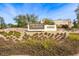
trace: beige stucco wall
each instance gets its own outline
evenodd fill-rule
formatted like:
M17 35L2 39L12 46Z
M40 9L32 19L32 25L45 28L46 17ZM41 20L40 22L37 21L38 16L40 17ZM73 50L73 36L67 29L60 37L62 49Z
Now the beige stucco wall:
M72 20L66 19L68 20L53 20L55 24L56 25L60 26L61 25L68 25L70 27L74 26L72 25L74 24L70 21ZM42 20L41 22L42 24L44 20Z

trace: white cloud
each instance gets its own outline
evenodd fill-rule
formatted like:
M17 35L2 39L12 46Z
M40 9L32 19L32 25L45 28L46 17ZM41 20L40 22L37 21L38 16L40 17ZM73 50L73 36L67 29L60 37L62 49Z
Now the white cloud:
M12 16L16 16L17 13L19 13L15 11L17 10L10 4L4 4L5 6L5 8L4 8L7 13Z
M48 14L50 18L55 19L65 19L70 18L72 20L76 18L76 15L74 11L76 9L77 5L78 4L68 4L70 5L66 5L66 6L59 9L55 11L50 11Z
M13 19L12 18L16 16L17 12L16 14L16 9L10 4L2 4L5 6L1 7L0 13L0 17L1 15L5 20L6 23L14 23Z

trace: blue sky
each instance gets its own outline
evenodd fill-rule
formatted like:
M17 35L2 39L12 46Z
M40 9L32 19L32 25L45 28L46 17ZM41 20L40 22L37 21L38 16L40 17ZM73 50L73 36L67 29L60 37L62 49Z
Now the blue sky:
M54 20L57 19L71 19L72 20L76 18L76 15L74 11L77 7L78 4L74 3L50 3L52 4L48 3L23 3L25 4L21 3L13 3L15 4L8 3L10 4L6 3L8 4L5 3L4 4L0 4L0 16L4 17L6 23L14 23L13 18L18 15L23 14L28 14L26 13L30 14L34 14L38 16L39 18L40 19L45 18L49 18Z

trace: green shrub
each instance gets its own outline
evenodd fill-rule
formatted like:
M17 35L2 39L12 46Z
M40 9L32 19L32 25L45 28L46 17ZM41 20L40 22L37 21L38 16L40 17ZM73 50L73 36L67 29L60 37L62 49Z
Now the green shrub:
M7 32L3 31L1 31L0 34L6 37L7 36Z
M12 39L14 35L17 39L18 38L21 36L21 33L16 31L9 31L8 33L4 31L1 31L0 34L2 35L7 39Z
M15 30L13 35L17 37L18 39L21 35L21 33L16 31Z
M55 40L46 39L48 40L43 40L41 43L41 44L45 49L49 49L52 45L53 46L57 44Z
M79 34L77 33L70 33L68 38L70 39L68 40L79 40Z
M26 35L28 34L26 33L25 32L22 38L24 40L25 40L29 39L30 35Z
M18 38L15 37L18 36L18 37L22 34L20 32L12 31L10 33L9 31L9 35L5 32L0 32L3 36L5 33L9 36L6 37L10 40L5 41L5 45L2 45L0 48L1 49L0 52L1 54L0 55L30 55L45 56L61 56L66 55L64 56L71 55L72 55L76 53L77 51L78 49L79 51L79 36L78 38L79 34L74 33L70 33L68 38L64 40L65 39L61 40L58 40L46 38L45 40L45 38L41 39L43 36L43 35L38 39L36 38L32 38L35 36L37 37L37 34L36 34L32 36L31 35L29 39L27 33L24 38L22 38L26 40L18 41ZM18 42L15 43L13 40L13 39ZM44 35L47 35L49 33L45 33ZM5 52L4 53L4 54L1 53ZM5 48L2 48L3 47ZM4 50L6 51L3 51Z
M13 35L14 32L13 31L9 31L8 34L8 36Z

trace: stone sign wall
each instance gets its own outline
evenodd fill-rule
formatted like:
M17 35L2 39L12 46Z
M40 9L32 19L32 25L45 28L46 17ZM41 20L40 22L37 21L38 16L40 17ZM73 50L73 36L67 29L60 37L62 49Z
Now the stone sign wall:
M45 31L56 31L57 29L56 25L45 25Z
M28 25L28 31L56 31L57 30L56 25L49 25L37 24L32 24Z
M42 24L30 24L29 27L29 29L44 29L44 25Z

